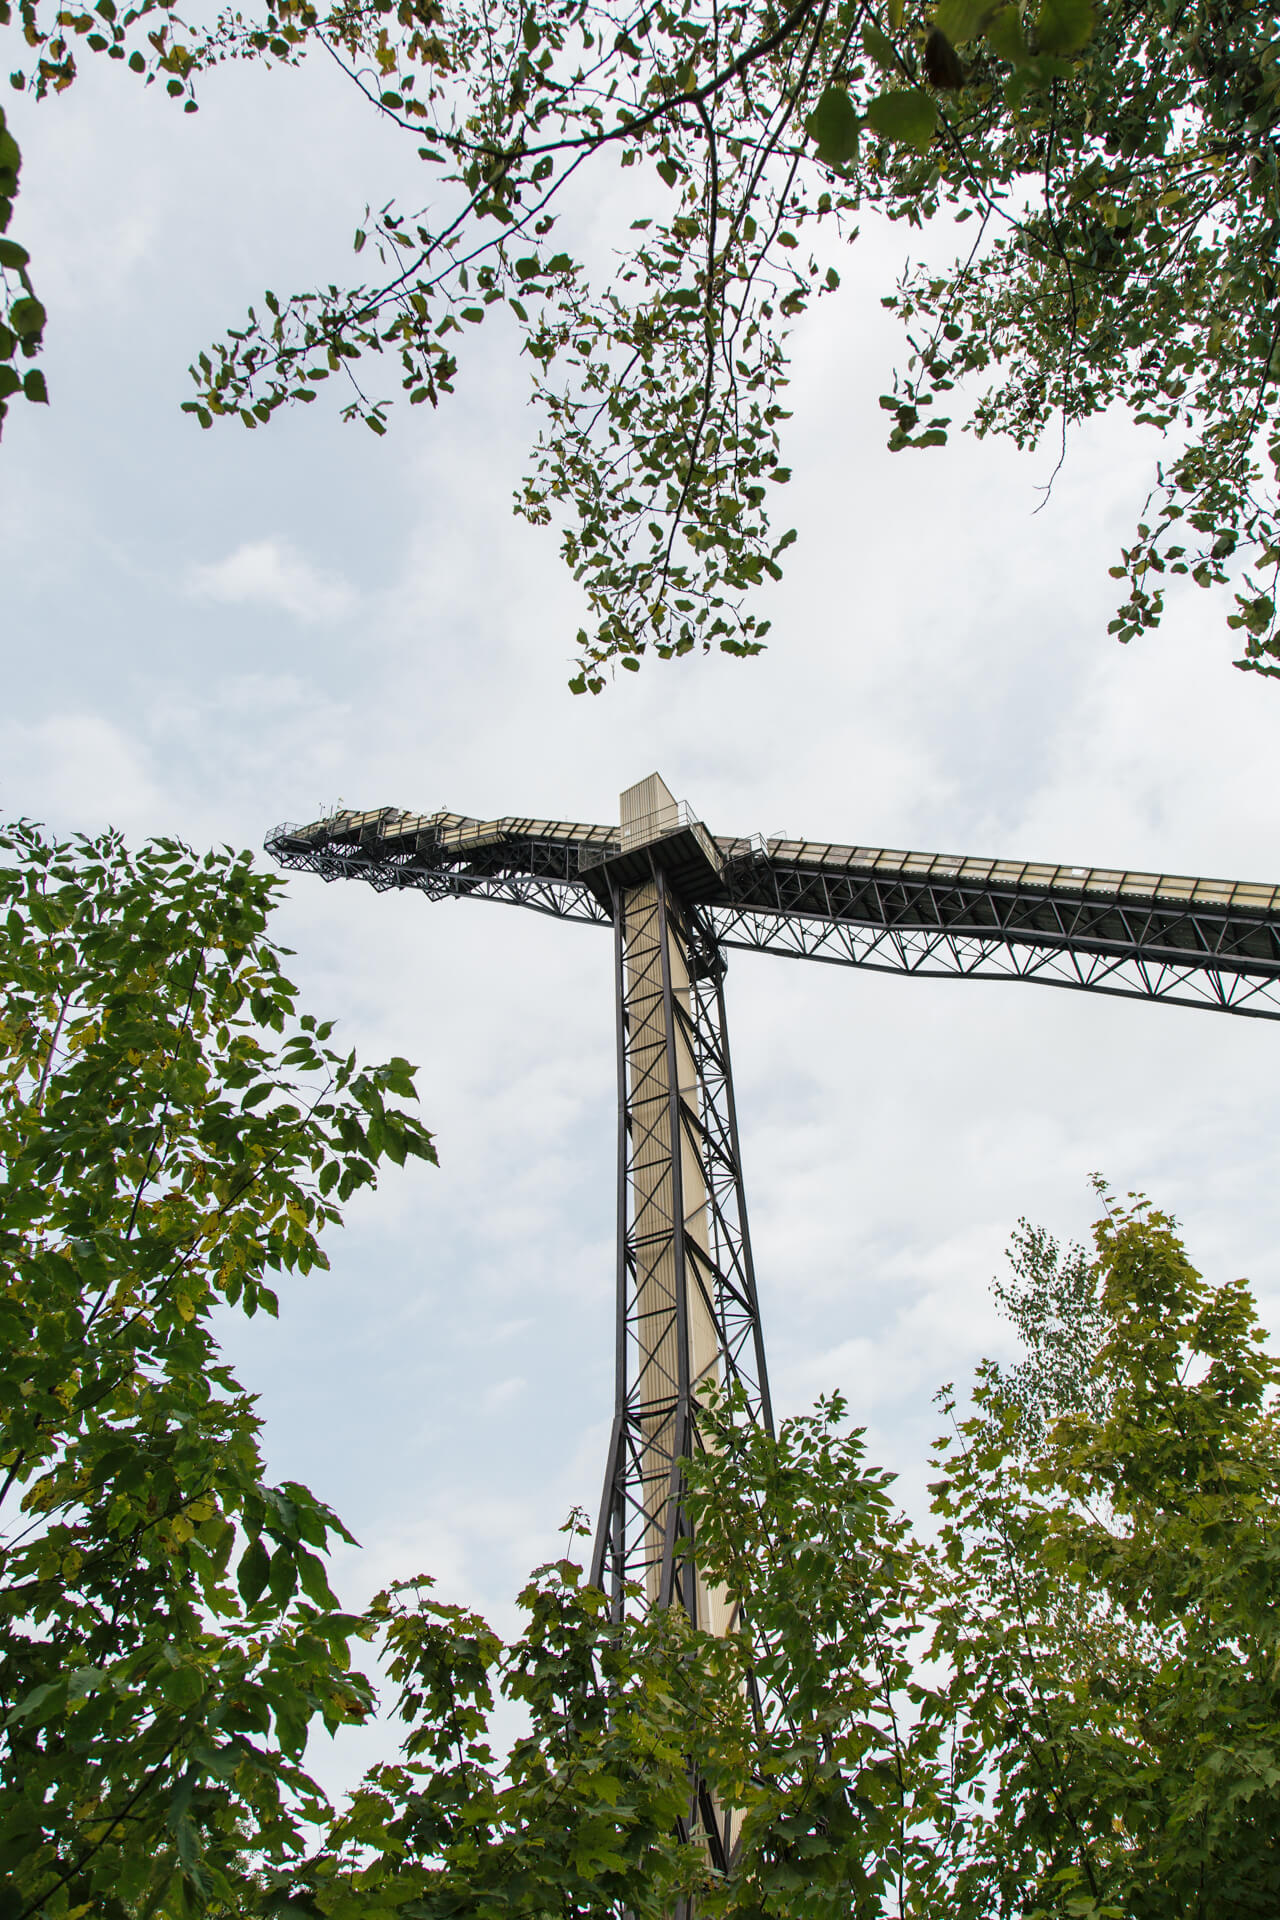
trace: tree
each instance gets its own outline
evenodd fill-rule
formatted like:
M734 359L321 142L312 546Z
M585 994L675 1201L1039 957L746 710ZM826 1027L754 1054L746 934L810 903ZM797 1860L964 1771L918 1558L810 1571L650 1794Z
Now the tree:
M20 392L30 403L47 403L47 390L41 369L31 367L23 375L14 363L21 357L32 359L42 347L45 312L35 294L28 269L29 255L25 247L7 235L17 194L21 164L20 151L0 108L0 296L4 296L0 316L0 427L7 413L9 398Z
M1005 1295L1028 1356L1012 1376L991 1365L980 1370L973 1409L940 1448L947 1476L933 1491L942 1531L925 1598L936 1623L931 1652L949 1677L922 1709L953 1743L960 1796L954 1911L1126 1916L1124 1920L1226 1920L1275 1913L1280 1894L1280 1547L1280 1425L1276 1417L1280 1372L1244 1281L1209 1287L1190 1264L1171 1219L1140 1201L1126 1208L1107 1199L1093 1261L1061 1260L1045 1237L1023 1233L1019 1281Z
M404 1730L402 1760L376 1766L309 1855L273 1873L268 1898L313 1915L398 1912L424 1919L465 1914L478 1920L628 1913L659 1920L691 1898L700 1914L838 1920L883 1914L908 1886L946 1906L929 1836L935 1803L932 1732L913 1738L904 1710L911 1673L914 1551L888 1497L888 1476L866 1465L860 1434L843 1432L843 1403L833 1399L812 1416L785 1423L776 1441L738 1420L733 1401L712 1414L718 1446L690 1464L702 1565L712 1580L733 1580L750 1606L750 1624L722 1637L696 1630L678 1608L615 1623L572 1559L538 1570L521 1598L528 1625L508 1647L475 1614L436 1603L421 1580L379 1597L372 1610L386 1633ZM714 1871L703 1840L709 1806L738 1811L739 1857L728 1877ZM529 1729L507 1756L494 1756L488 1722L498 1692L524 1707Z
M407 1726L404 1764L377 1768L309 1860L280 1873L276 1890L300 1911L542 1916L670 1913L680 1893L724 1920L1027 1916L1042 1920L1217 1920L1275 1913L1280 1890L1279 1363L1269 1355L1244 1282L1209 1287L1190 1265L1170 1220L1141 1201L1125 1209L1108 1200L1092 1260L1027 1227L1014 1239L1015 1275L999 1292L1026 1346L1015 1369L982 1366L969 1410L941 1443L935 1539L914 1539L836 1398L769 1437L738 1420L731 1399L711 1409L712 1447L688 1463L703 1565L741 1601L743 1624L723 1639L695 1632L678 1612L615 1628L571 1561L543 1570L523 1597L530 1625L506 1650L483 1623L413 1590L383 1597ZM727 1877L714 1874L698 1841L697 1783L740 1814L740 1852ZM498 1686L528 1707L531 1730L506 1763L495 1762L484 1729Z
M932 1537L915 1536L836 1397L766 1436L728 1395L708 1407L708 1448L686 1464L702 1573L739 1602L735 1630L714 1637L671 1610L617 1624L568 1556L534 1575L522 1598L527 1624L508 1646L478 1617L411 1579L348 1614L331 1593L323 1555L341 1522L303 1486L266 1484L253 1405L216 1350L214 1307L274 1311L270 1275L324 1264L317 1236L386 1158L433 1157L428 1134L395 1103L413 1092L404 1061L363 1072L296 1003L266 926L277 882L230 852L197 859L166 840L129 855L116 836L60 844L23 825L3 835L0 1057L0 1495L9 1506L0 1562L0 1914L7 1920L189 1916L533 1920L618 1913L658 1920L686 1900L722 1920L985 1920L996 1911L1060 1920L1226 1920L1274 1913L1280 1893L1280 1377L1244 1282L1207 1286L1162 1213L1108 1201L1091 1259L1025 1227L1015 1239L1013 1278L996 1289L1025 1346L1015 1367L986 1366L940 1447ZM308 1731L365 1717L374 1692L350 1659L351 1642L378 1646L397 1691L403 1745L334 1810L302 1766ZM726 1875L699 1838L710 1807L734 1808L740 1844ZM490 1726L499 1693L524 1711L526 1730L504 1755Z
M1276 463L1280 456L1276 238L1280 230L1280 38L1265 0L801 0L785 11L768 0L638 0L634 6L571 0L343 0L326 12L309 0L266 0L259 14L226 13L212 31L184 27L163 0L46 12L47 0L20 0L35 93L65 89L83 48L120 60L194 109L193 79L224 58L295 60L322 44L383 116L401 127L428 169L428 211L369 214L355 234L373 275L263 302L195 365L194 416L259 425L337 377L346 417L386 430L390 368L412 407L451 393L472 330L498 309L516 323L544 424L515 507L532 522L561 521L562 549L590 607L574 687L599 689L610 666L714 646L743 655L763 644L752 590L777 574L792 532L773 528L770 489L781 481L788 327L816 295L836 289L841 240L868 209L908 223L973 220L973 242L949 271L912 270L886 299L907 324L907 355L885 405L893 450L942 445L955 422L941 411L964 386L974 398L967 428L1029 446L1113 406L1161 436L1152 499L1114 570L1128 588L1111 630L1123 641L1159 624L1166 574L1232 588L1241 667L1278 673ZM589 164L619 210L614 257L603 271L584 265L579 196ZM14 340L33 353L43 315L16 280L1 383L15 392ZM6 241L0 268L26 274L25 251Z
M266 922L280 884L229 851L200 858L164 839L130 855L116 835L58 843L25 823L0 834L0 1164L0 1499L4 1506L0 1588L0 1913L6 1917L190 1913L193 1903L248 1911L264 1864L290 1856L325 1803L300 1764L309 1728L364 1718L374 1698L347 1645L372 1629L337 1607L321 1557L342 1523L302 1485L266 1483L253 1403L218 1354L214 1311L275 1312L272 1272L306 1273L328 1264L317 1237L384 1161L435 1155L423 1126L393 1102L412 1096L411 1071L402 1059L369 1071L327 1046L331 1026L297 1010Z

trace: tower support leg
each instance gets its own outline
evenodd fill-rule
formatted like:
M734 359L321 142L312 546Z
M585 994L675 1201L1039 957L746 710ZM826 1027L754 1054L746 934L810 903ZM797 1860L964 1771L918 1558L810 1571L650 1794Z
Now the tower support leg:
M744 1196L723 994L724 959L708 925L674 895L657 859L647 879L613 894L619 1099L617 1327L615 1412L593 1563L593 1581L608 1593L619 1619L636 1591L642 1607L679 1605L699 1627L721 1632L731 1623L731 1601L700 1578L680 1462L700 1447L700 1389L708 1382L741 1386L750 1417L771 1426L771 1412Z

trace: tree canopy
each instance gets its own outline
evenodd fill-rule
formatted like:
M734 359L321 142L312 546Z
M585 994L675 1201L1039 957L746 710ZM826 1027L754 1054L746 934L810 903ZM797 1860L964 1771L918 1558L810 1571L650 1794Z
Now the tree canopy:
M374 1696L347 1652L366 1624L340 1611L324 1570L325 1543L346 1529L303 1485L267 1483L259 1443L260 1416L218 1351L216 1309L275 1312L272 1275L328 1265L317 1236L384 1160L433 1155L429 1134L397 1102L413 1093L405 1061L366 1071L328 1046L330 1028L298 1010L266 922L280 883L229 852L197 858L172 840L130 854L115 835L61 843L22 825L0 833L0 1634L0 1915L22 1917L234 1911L262 1865L294 1855L324 1802L301 1765L310 1727L363 1719Z
M405 1731L403 1763L376 1768L317 1850L279 1879L303 1911L543 1916L670 1913L680 1893L723 1920L989 1920L994 1913L1058 1920L1223 1920L1274 1914L1280 1894L1279 1372L1243 1281L1211 1286L1192 1268L1171 1220L1141 1201L1123 1207L1108 1196L1092 1259L1024 1226L1015 1238L1013 1279L998 1290L1025 1346L1015 1367L983 1366L967 1407L941 1396L951 1426L938 1443L932 1536L913 1535L837 1397L767 1436L721 1402L713 1446L689 1464L701 1564L740 1598L745 1624L724 1638L694 1631L678 1611L615 1628L571 1560L541 1571L524 1596L528 1630L506 1649L482 1622L414 1591L387 1598ZM740 1813L738 1857L722 1877L699 1845L699 1787ZM484 1729L497 1690L526 1703L531 1732L495 1763Z
M513 1640L412 1577L351 1612L332 1593L325 1552L343 1524L307 1487L266 1482L255 1407L217 1349L217 1311L275 1311L272 1276L325 1264L318 1237L386 1160L433 1156L403 1060L363 1070L297 1002L267 925L278 883L229 851L199 859L169 840L130 853L115 836L61 843L23 825L3 833L0 872L0 1331L0 1915L6 1920L309 1916L314 1920L564 1920L565 1915L661 1920L687 1898L719 1920L986 1920L995 1911L1059 1920L1263 1920L1280 1900L1280 1374L1244 1282L1210 1285L1192 1268L1172 1221L1144 1203L1106 1202L1091 1258L1023 1227L999 1296L1023 1343L1015 1365L984 1365L966 1402L947 1392L930 1533L913 1530L838 1397L766 1434L727 1396L708 1407L710 1445L687 1464L700 1570L739 1601L740 1626L721 1637L698 1632L678 1609L615 1622L568 1552L530 1578ZM401 1743L335 1808L305 1771L307 1736L367 1717L375 1697L353 1647L381 1654ZM740 1841L724 1874L698 1838L711 1807L734 1809ZM522 1710L523 1730L505 1751L493 1724L499 1698Z
M225 58L295 61L322 45L422 159L425 209L386 208L360 222L356 274L282 296L271 291L193 365L195 418L258 425L335 384L344 416L385 432L393 399L436 407L465 373L474 330L498 311L515 323L543 424L515 508L534 524L553 522L589 608L574 688L599 690L612 666L709 647L750 654L767 632L752 590L777 575L793 532L777 523L790 327L813 299L837 289L844 244L870 212L909 224L969 222L951 269L913 268L884 296L907 328L903 360L883 404L895 451L940 446L957 426L1031 447L1112 406L1158 436L1152 492L1113 571L1125 585L1111 631L1125 641L1159 624L1169 575L1224 590L1242 667L1280 673L1276 620L1280 185L1280 35L1264 0L797 0L636 0L361 0L325 11L310 0L265 0L260 12L227 11L212 29L183 26L165 0L77 7L18 0L31 65L14 80L37 95L66 88L86 48L162 83L191 111L199 74ZM44 398L40 376L17 365L38 350L44 318L18 241L0 240L10 311L0 343L0 394ZM583 215L607 190L618 213L609 263L587 259ZM0 131L0 226L12 203L18 157L11 132Z

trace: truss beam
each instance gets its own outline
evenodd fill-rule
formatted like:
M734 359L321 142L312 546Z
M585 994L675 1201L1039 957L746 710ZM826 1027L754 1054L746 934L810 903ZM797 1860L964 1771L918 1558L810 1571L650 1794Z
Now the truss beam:
M1004 979L1153 1000L1239 1015L1280 1019L1280 887L1153 874L971 859L794 841L715 838L672 802L667 816L655 817L655 839L668 847L682 898L702 913L704 928L718 945L902 974ZM266 844L281 864L332 879L360 878L380 891L410 887L432 898L487 898L568 919L608 925L618 881L634 884L643 847L623 844L621 828L519 818L485 822L454 814L418 816L387 809L275 830Z

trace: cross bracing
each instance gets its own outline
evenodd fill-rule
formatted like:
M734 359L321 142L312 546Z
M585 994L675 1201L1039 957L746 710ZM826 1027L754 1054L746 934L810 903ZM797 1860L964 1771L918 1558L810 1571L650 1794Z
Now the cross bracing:
M660 837L691 843L685 894L699 907L703 927L721 949L747 949L904 974L1014 979L1270 1018L1280 1017L1280 887L1140 872L955 857L780 839L716 838L684 819ZM315 872L325 879L360 878L379 890L410 887L435 898L491 898L563 918L608 924L612 915L604 872L624 856L619 827L519 818L481 821L454 814L411 815L385 809L275 830L266 845L283 865Z

